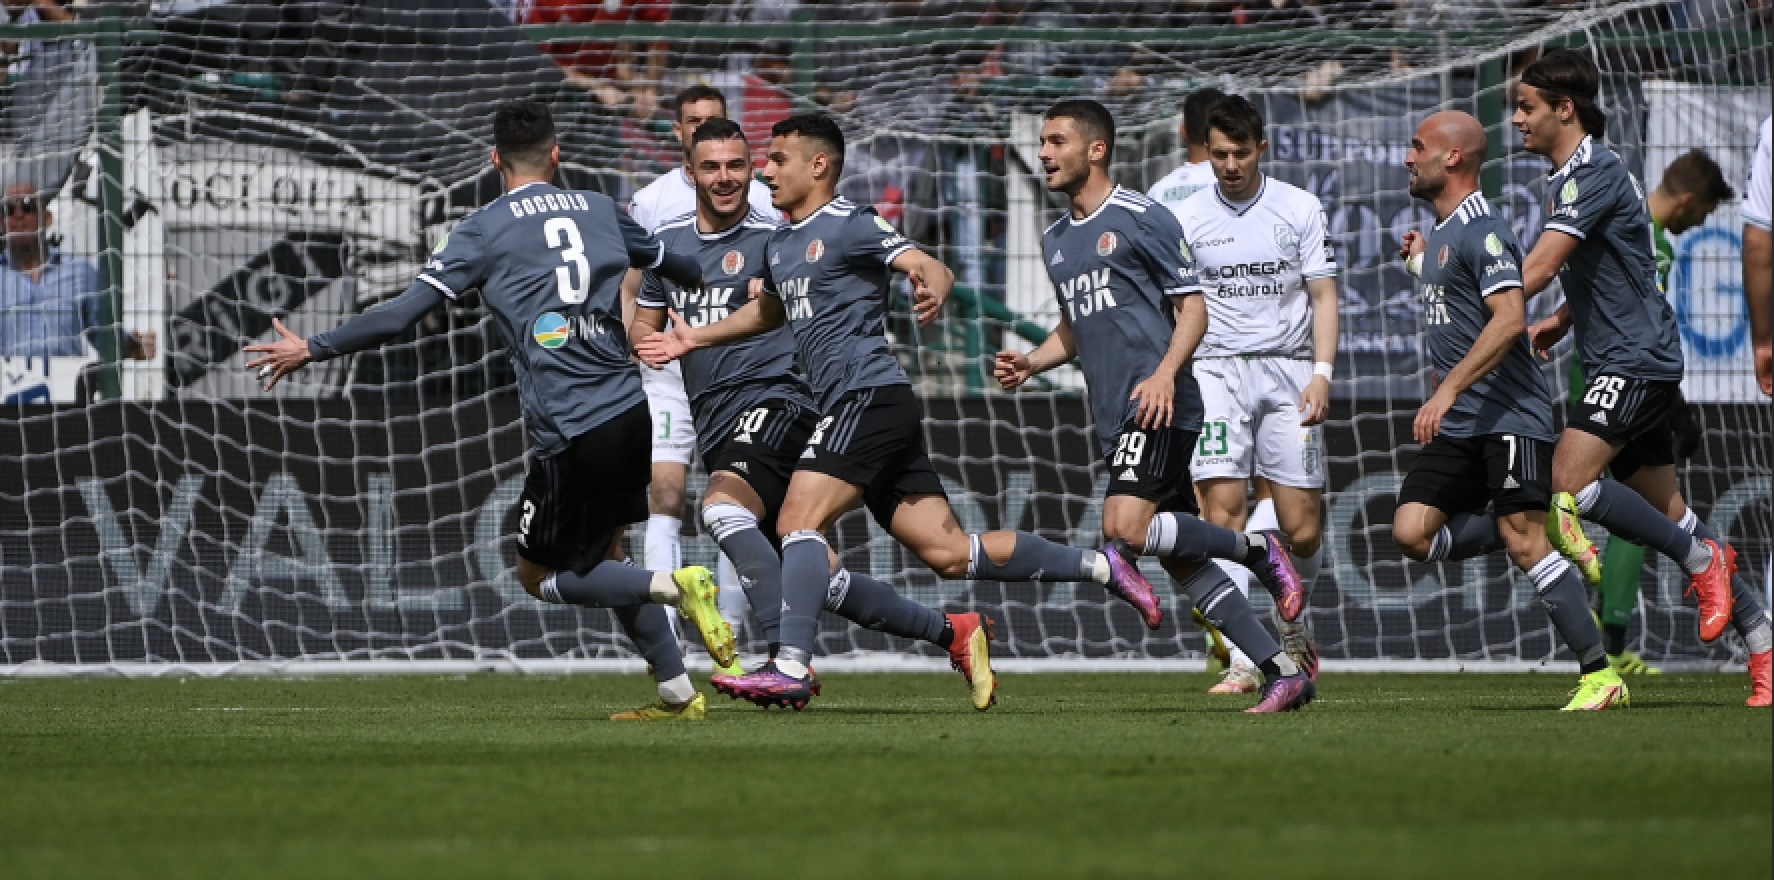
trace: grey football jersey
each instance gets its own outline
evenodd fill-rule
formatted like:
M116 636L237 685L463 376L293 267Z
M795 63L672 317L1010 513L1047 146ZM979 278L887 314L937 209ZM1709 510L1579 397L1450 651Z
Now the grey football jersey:
M1651 381L1679 381L1683 374L1683 359L1677 322L1659 284L1652 225L1642 188L1613 150L1587 136L1565 165L1549 176L1550 197L1545 229L1569 234L1581 240L1559 274L1573 320L1577 343L1586 375L1593 377L1604 372Z
M892 354L885 335L884 320L892 276L891 261L917 247L870 207L861 207L840 196L801 221L778 229L767 248L766 284L781 300L819 408L827 412L844 394L859 389L910 384L907 375Z
M708 455L729 437L742 413L766 401L788 399L812 409L810 394L795 369L794 337L786 327L731 344L693 351L683 358L683 375L703 455ZM671 308L692 328L722 321L748 302L750 281L763 275L766 245L781 223L754 209L740 223L718 234L699 233L694 212L666 222L656 234L672 252L697 255L707 286L701 290L688 290L648 272L636 302L642 307Z
M629 347L621 318L620 285L628 268L655 268L664 258L666 248L600 193L562 190L535 182L507 193L458 223L417 277L452 299L477 287L507 341L528 429L539 455L548 456L563 450L572 439L645 401L637 366L629 359Z
M1427 233L1420 289L1429 359L1440 375L1446 376L1471 350L1491 317L1484 298L1521 285L1522 251L1508 223L1493 212L1481 193L1475 192L1459 205L1453 214ZM1504 434L1553 442L1552 394L1523 334L1514 341L1501 363L1463 392L1442 420L1441 432L1460 438Z
M1140 193L1117 186L1094 214L1077 221L1068 214L1048 228L1043 235L1043 252L1062 312L1070 321L1104 457L1112 452L1117 435L1134 410L1129 398L1134 388L1154 373L1169 348L1176 324L1170 297L1202 293L1181 228L1172 212ZM1177 374L1172 426L1199 433L1204 408L1193 372L1186 364Z

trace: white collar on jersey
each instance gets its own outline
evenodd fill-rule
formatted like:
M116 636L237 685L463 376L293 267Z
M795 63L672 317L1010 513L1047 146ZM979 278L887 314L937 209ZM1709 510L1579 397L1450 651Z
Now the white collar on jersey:
M1071 225L1076 226L1086 224L1101 214L1111 203L1116 201L1117 196L1125 192L1133 192L1125 189L1119 184L1115 184L1098 208L1083 218L1074 218L1069 210L1064 215Z
M854 204L841 196L835 194L833 198L798 222L790 224L788 228L798 230L820 215L829 212L833 213L838 216L849 216L854 210Z
M1576 167L1588 162L1593 151L1594 141L1593 136L1586 134L1576 149L1562 166L1548 174L1548 179L1568 173Z
M1480 216L1484 216L1490 214L1490 208L1481 191L1476 190L1471 193L1457 205L1454 211L1435 225L1434 230L1440 230L1457 216L1465 222L1470 222Z
M1258 193L1248 200L1241 203L1235 203L1227 199L1222 189L1216 181L1214 188L1215 197L1226 209L1239 216L1243 216L1249 209L1259 203L1266 193L1268 175L1260 175Z
M506 193L506 195L511 195L533 186L552 185L542 181L532 181L513 189Z

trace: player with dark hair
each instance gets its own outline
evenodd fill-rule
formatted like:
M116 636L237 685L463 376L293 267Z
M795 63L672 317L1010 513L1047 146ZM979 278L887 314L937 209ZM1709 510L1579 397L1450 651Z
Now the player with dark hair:
M1486 154L1486 135L1478 120L1460 111L1430 115L1417 129L1405 158L1411 195L1431 202L1438 222L1428 233L1406 232L1402 255L1420 280L1426 352L1440 380L1413 423L1414 438L1423 445L1401 487L1392 536L1407 557L1426 562L1471 558L1505 548L1518 568L1530 577L1556 631L1579 661L1586 680L1601 684L1580 688L1564 711L1597 711L1628 704L1629 692L1606 657L1581 576L1549 543L1545 529L1553 444L1552 393L1528 346L1520 270L1522 251L1507 220L1492 210L1479 190L1478 176Z
M680 358L709 482L700 507L704 524L736 567L773 656L779 647L782 591L776 524L795 467L820 417L810 391L795 371L796 346L792 332L779 328L729 345L690 351ZM669 249L698 254L708 286L701 289L686 288L649 274L637 301L634 338L641 341L662 330L668 311L673 321L692 329L721 322L749 302L751 281L766 277L766 246L781 224L773 214L748 205L746 183L752 170L749 148L741 125L726 119L712 119L694 130L690 168L695 187L697 211L664 223L658 234ZM968 673L967 640L954 639L951 634L979 630L979 614L944 614L903 597L882 581L840 568L835 557L823 608L869 628L906 638L935 642L950 633L945 644L957 669ZM760 296L759 308L780 318L781 301Z
M1589 386L1569 415L1554 454L1549 539L1595 585L1602 579L1600 554L1582 530L1581 519L1596 521L1613 534L1657 550L1688 570L1698 600L1700 637L1709 643L1734 625L1750 651L1752 679L1759 684L1770 676L1768 659L1774 636L1760 598L1745 578L1735 577L1735 551L1694 514L1683 498L1676 478L1670 409L1677 396L1684 366L1676 319L1658 283L1650 217L1642 187L1601 139L1607 119L1598 106L1599 73L1584 53L1563 49L1548 53L1525 70L1516 89L1514 120L1527 150L1550 158L1555 168L1547 183L1551 195L1544 230L1523 264L1524 290L1532 298L1559 277L1567 300L1550 320L1536 325L1530 339L1544 353L1573 327ZM1604 686L1595 676L1584 676L1584 690Z
M1069 196L1071 211L1043 233L1043 252L1060 305L1060 322L1048 339L1029 353L999 352L994 370L1003 388L1016 389L1032 376L1081 358L1101 453L1111 473L1101 513L1110 556L1132 569L1135 553L1159 557L1198 611L1257 663L1265 679L1261 701L1249 711L1265 713L1299 709L1315 697L1314 683L1257 620L1246 598L1208 557L1235 561L1253 570L1276 595L1278 605L1298 613L1304 590L1276 534L1244 535L1199 519L1188 465L1202 426L1202 399L1189 363L1207 328L1208 314L1183 231L1170 211L1145 196L1115 185L1107 172L1115 131L1107 110L1092 100L1068 99L1049 108L1042 128L1040 157L1049 189ZM1158 608L1150 586L1141 576L1142 593L1128 597L1143 610ZM1154 629L1161 615L1146 617Z
M1668 234L1680 234L1703 223L1718 204L1734 195L1717 163L1701 149L1693 149L1674 160L1664 171L1658 186L1649 193L1646 202L1652 225L1659 285L1667 296L1675 251ZM1598 616L1610 665L1621 674L1657 674L1661 671L1625 646L1645 569L1645 547L1622 538L1609 539L1602 560ZM1669 410L1677 460L1687 460L1695 454L1701 441L1700 431L1679 388ZM1572 408L1580 405L1587 386L1580 359L1572 358L1569 374L1569 398Z
M706 701L691 684L664 608L675 605L696 628L717 665L733 662L735 640L716 608L718 589L707 569L695 566L658 574L625 563L619 539L628 524L645 519L650 423L638 369L629 357L618 292L625 272L632 267L650 270L689 288L703 287L701 267L694 258L673 253L599 193L561 190L552 184L561 161L551 114L541 102L519 101L502 106L494 116L492 161L502 175L506 194L465 218L442 240L406 293L331 330L303 340L277 322L278 342L247 346L246 351L265 355L246 365L268 379L266 388L309 363L363 351L393 339L437 306L478 288L506 340L534 450L519 505L517 579L527 593L544 601L610 609L654 670L660 702L613 717L622 720L700 719L706 714Z
M675 570L681 563L680 536L691 457L698 441L680 366L674 363L661 370L642 370L642 382L649 404L653 426L649 513L643 539L643 561L651 570ZM663 223L695 211L697 202L688 166L692 134L707 121L726 117L727 103L720 90L700 83L686 88L674 95L672 132L684 150L684 165L663 174L635 193L629 205L630 217L650 232L656 232ZM723 554L717 567L724 616L736 627L744 617L747 603L729 560ZM630 303L641 286L642 276L638 270L629 272L623 286L624 303ZM759 181L751 180L749 203L766 205L770 193ZM723 671L738 672L737 665Z
M1175 214L1183 201L1196 192L1214 185L1213 169L1209 161L1207 116L1213 106L1227 95L1216 88L1203 88L1190 93L1183 102L1181 126L1179 132L1186 148L1185 162L1155 183L1147 193L1148 197L1163 204Z
M778 516L777 531L782 538L782 616L778 654L760 670L741 677L716 676L715 688L761 705L806 706L818 686L808 667L827 590L838 587L825 534L841 514L862 503L881 526L941 577L996 581L1093 581L1126 591L1145 581L1120 555L1064 547L1027 532L1001 531L971 536L958 524L924 446L921 408L884 335L884 319L893 272L905 272L913 285L913 310L921 326L933 323L953 284L953 274L871 210L836 196L845 138L832 117L806 113L776 123L763 176L790 223L777 231L766 248L765 276L753 286L763 294L723 322L699 327L679 326L641 341L636 349L649 363L660 364L707 346L728 344L786 325L791 328L821 416L800 455ZM974 708L985 710L994 703L996 683L989 664L990 618L968 614L931 621L942 629L923 637L950 650L952 662L970 679Z

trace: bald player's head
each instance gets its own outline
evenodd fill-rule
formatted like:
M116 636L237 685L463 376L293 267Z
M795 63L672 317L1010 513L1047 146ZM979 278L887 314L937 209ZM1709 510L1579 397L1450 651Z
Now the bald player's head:
M1460 182L1462 190L1476 189L1478 173L1485 157L1487 144L1483 126L1472 115L1459 111L1443 111L1431 115L1420 124L1413 138L1406 158L1410 193L1416 197L1432 200L1439 196L1451 181Z

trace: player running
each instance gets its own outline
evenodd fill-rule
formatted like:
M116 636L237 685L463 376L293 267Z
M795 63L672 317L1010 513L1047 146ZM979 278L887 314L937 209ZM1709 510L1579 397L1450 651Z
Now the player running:
M760 670L741 677L716 676L715 688L762 705L806 706L818 687L808 668L820 614L832 576L832 552L823 535L843 513L863 503L879 524L941 577L996 581L1093 581L1125 595L1150 597L1150 587L1130 562L1117 554L1068 548L1029 533L1005 530L970 536L957 523L924 446L921 409L905 373L891 352L883 331L889 286L895 270L910 275L916 319L926 327L935 320L953 284L953 274L872 211L835 195L845 152L842 132L828 115L806 113L776 123L764 173L775 207L787 213L790 224L778 230L768 246L762 297L718 324L654 335L636 347L649 363L659 363L703 347L747 338L789 324L821 415L799 457L777 520L782 542L783 607L778 654ZM965 650L975 709L992 706L996 681L989 673L990 619L956 632L952 653Z
M673 363L660 370L642 370L642 382L652 416L652 473L649 497L649 516L644 534L643 560L650 569L671 571L678 567L681 559L680 536L690 461L697 437L680 365ZM684 151L685 165L661 175L634 194L629 207L630 216L646 230L656 233L664 223L695 211L697 203L689 168L690 135L706 120L727 117L726 99L720 91L706 85L692 85L675 95L672 131ZM717 569L724 615L736 628L745 615L746 600L724 554ZM642 283L641 271L632 270L624 282L625 302L632 302ZM750 181L750 203L767 206L769 193L760 181ZM738 671L736 666L722 671Z
M1517 86L1514 120L1527 150L1550 158L1556 167L1548 180L1551 196L1544 230L1522 267L1525 293L1532 298L1559 276L1567 300L1550 320L1536 325L1530 339L1537 350L1545 351L1573 327L1589 387L1569 417L1554 454L1549 538L1593 585L1601 579L1599 554L1582 530L1581 519L1596 521L1611 533L1661 552L1688 570L1698 603L1701 640L1711 642L1732 624L1746 643L1752 680L1758 692L1768 689L1774 634L1759 596L1745 578L1735 577L1735 551L1688 508L1677 484L1669 412L1684 370L1676 318L1657 283L1651 224L1642 188L1614 152L1601 142L1607 119L1597 104L1600 74L1585 53L1562 49L1547 53L1527 68ZM1605 467L1614 479L1600 479Z
M628 524L645 519L650 421L637 367L630 359L620 315L620 284L629 267L649 269L689 288L703 287L698 261L669 251L600 193L560 190L551 184L560 165L554 125L546 104L520 100L501 107L494 116L492 161L503 177L505 194L461 221L439 246L404 294L312 339L302 340L277 321L278 342L245 347L264 356L246 364L268 379L266 389L307 364L365 350L394 338L446 300L478 287L505 337L534 449L519 506L517 580L530 595L544 601L610 609L651 666L658 685L659 702L611 717L615 720L697 720L706 716L706 700L690 682L664 607L673 605L695 626L716 664L733 663L734 637L716 609L718 588L707 570L696 566L658 574L625 563L619 539Z
M1629 690L1609 661L1579 573L1549 543L1545 527L1553 447L1552 393L1527 344L1520 247L1507 220L1492 211L1479 189L1478 176L1487 150L1483 126L1466 112L1450 111L1431 115L1418 128L1406 156L1410 194L1432 204L1438 223L1425 234L1407 231L1401 255L1420 282L1426 349L1439 383L1414 420L1413 435L1423 447L1405 477L1393 523L1393 537L1407 557L1423 562L1470 558L1506 547L1513 562L1531 578L1557 632L1579 661L1583 678L1564 711L1596 711L1629 704Z
M776 537L777 519L795 467L819 417L809 389L796 373L793 333L779 328L730 345L687 352L681 361L709 483L701 502L702 521L736 567L773 657L780 646L781 566ZM721 322L749 302L751 281L765 276L766 246L781 222L749 205L745 182L751 178L751 153L741 126L717 117L693 130L689 159L697 211L663 224L658 235L671 251L697 254L708 287L688 289L648 273L637 302L634 337L641 341L660 331L669 310L673 321L694 329ZM835 555L823 607L863 626L897 636L931 642L949 650L951 663L971 681L992 682L989 658L982 649L977 663L970 652L982 622L979 613L945 614L905 598L877 579L838 568ZM759 299L759 309L780 312L780 302L768 296Z
M1097 101L1070 99L1055 104L1045 115L1039 154L1050 190L1067 194L1071 212L1044 231L1043 252L1058 298L1061 320L1051 336L1030 353L999 352L994 373L1006 390L1018 387L1034 375L1081 358L1101 451L1110 472L1101 518L1113 559L1134 549L1160 559L1199 612L1256 662L1265 678L1261 701L1248 712L1267 713L1301 708L1316 696L1313 681L1261 626L1245 597L1208 557L1235 561L1255 571L1270 587L1288 619L1298 615L1305 591L1276 534L1246 535L1198 519L1188 462L1202 427L1202 400L1189 362L1207 327L1208 315L1184 233L1168 210L1141 194L1115 185L1107 173L1115 138L1113 118ZM1157 610L1156 596L1141 595L1136 605Z
M1206 413L1191 465L1208 522L1236 530L1245 526L1250 477L1262 478L1270 490L1279 527L1309 594L1321 564L1324 473L1321 427L1326 417L1338 335L1338 289L1334 254L1328 244L1325 213L1317 196L1263 174L1260 163L1267 146L1261 112L1246 98L1231 95L1216 102L1205 114L1203 137L1216 184L1198 191L1173 209L1206 290L1208 326L1193 365ZM1289 655L1316 677L1318 656L1299 608L1280 607L1278 626ZM1260 681L1248 659L1235 657L1214 692L1237 693L1255 690ZM1249 581L1230 572L1243 590Z

